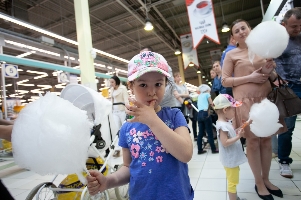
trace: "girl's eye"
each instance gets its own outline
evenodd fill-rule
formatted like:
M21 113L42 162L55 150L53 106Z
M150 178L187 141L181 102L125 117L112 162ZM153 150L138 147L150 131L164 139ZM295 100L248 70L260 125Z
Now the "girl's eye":
M160 87L162 84L160 83L156 83L156 86Z
M140 87L146 87L146 84L140 84Z

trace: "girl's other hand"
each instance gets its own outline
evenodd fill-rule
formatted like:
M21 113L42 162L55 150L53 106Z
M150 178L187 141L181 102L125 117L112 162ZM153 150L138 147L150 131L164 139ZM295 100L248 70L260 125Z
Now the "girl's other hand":
M261 72L262 68L262 67L256 70L251 74L250 73L249 77L251 81L251 82L256 83L263 83L267 81L270 76L270 74L265 74Z
M106 190L107 183L107 179L106 178L103 174L98 171L91 170L89 172L91 176L87 175L86 177L87 181L87 188L89 192L90 195L95 195L99 192L102 192Z

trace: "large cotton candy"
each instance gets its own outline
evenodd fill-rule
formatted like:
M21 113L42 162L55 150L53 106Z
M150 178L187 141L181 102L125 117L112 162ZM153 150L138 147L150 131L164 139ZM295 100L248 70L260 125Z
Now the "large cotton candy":
M257 136L260 137L267 137L272 135L276 133L282 125L278 123L279 115L279 111L276 105L266 99L265 99L260 102L262 103L256 103L252 105L249 115L251 120L253 120L250 126L251 131Z
M254 53L259 56L265 58L276 58L280 56L286 48L288 44L289 38L289 36L284 26L281 25L276 22L272 21L265 21L256 26L250 33L247 38L246 41L248 47L249 53L249 58L253 60L252 57L254 58L254 54L252 56L252 53Z
M20 113L14 124L12 135L12 144L15 162L21 167L31 170L41 175L50 174L68 174L81 173L87 167L85 166L88 155L89 140L91 131L93 124L89 121L85 111L81 110L68 101L62 99L51 93L48 93L36 101L27 105Z

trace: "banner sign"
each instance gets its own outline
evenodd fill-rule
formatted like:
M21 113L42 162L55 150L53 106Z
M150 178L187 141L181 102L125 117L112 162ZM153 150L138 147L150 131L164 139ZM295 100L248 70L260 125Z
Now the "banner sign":
M189 64L193 64L198 67L199 67L199 65L197 53L196 49L193 49L193 46L191 33L187 34L180 35L180 36L182 51L182 55L184 66L184 70L186 70L189 65Z
M214 11L213 7L212 0L186 0L186 4L187 10L193 41L193 49L197 48L197 47L203 39L205 37L206 37L214 42L218 44L220 44L219 38L216 26L216 23L214 15Z

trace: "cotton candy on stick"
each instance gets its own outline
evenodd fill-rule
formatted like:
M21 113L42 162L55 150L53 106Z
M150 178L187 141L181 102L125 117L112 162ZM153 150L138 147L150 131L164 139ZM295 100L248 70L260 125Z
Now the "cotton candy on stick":
M12 135L12 144L15 162L21 167L31 170L41 175L50 174L72 174L77 173L82 182L85 180L82 175L81 172L86 169L86 160L88 156L88 151L90 134L93 124L89 121L85 111L81 110L68 101L56 96L55 94L48 93L36 101L27 105L26 107L21 110L14 124Z
M262 103L257 103L253 104L250 110L249 116L252 121L251 125L250 123L250 128L251 130L256 136L261 137L266 137L270 136L274 134L278 131L280 127L284 127L279 123L278 124L279 115L279 111L276 105L266 99L265 99L260 102Z
M289 38L289 36L284 26L281 25L276 22L272 21L265 21L256 26L250 33L247 38L246 41L247 47L248 45L249 58L252 64L255 54L259 56L267 59L276 58L280 56L286 48L288 44Z

